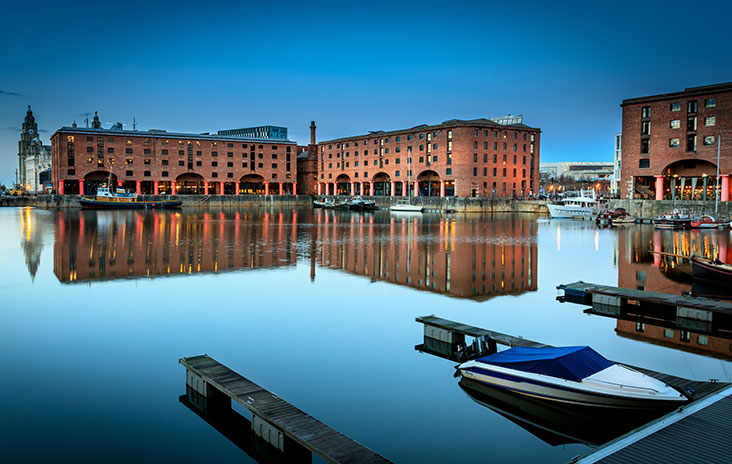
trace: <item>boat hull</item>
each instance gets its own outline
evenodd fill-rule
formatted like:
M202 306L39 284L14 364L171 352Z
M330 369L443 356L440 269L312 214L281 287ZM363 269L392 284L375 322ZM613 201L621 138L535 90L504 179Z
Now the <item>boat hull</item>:
M423 207L419 205L394 205L390 207L390 211L395 212L406 212L417 213L422 212Z
M78 200L83 208L100 209L165 209L180 208L182 204L182 200L168 200L146 201L127 201L123 202L117 201L101 200L86 198L82 198Z
M561 386L504 372L498 372L481 368L471 367L466 369L460 369L463 377L497 388L503 389L518 394L547 401L589 407L634 409L645 410L671 407L680 404L678 400L647 399L612 395L578 389L572 386L573 382L567 381Z
M694 279L701 279L716 282L729 284L732 280L732 266L719 265L706 260L701 260L697 258L692 258L692 272Z
M560 205L548 204L547 207L549 209L550 217L555 218L572 218L578 216L582 216L591 217L595 215L595 212L593 208L574 206Z

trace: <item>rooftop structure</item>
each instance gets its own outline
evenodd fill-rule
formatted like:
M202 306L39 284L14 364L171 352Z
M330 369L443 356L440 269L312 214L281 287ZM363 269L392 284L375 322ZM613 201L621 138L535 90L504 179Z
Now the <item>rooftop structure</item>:
M217 131L219 136L232 137L254 138L261 139L287 140L287 128L276 126L260 126L254 127Z

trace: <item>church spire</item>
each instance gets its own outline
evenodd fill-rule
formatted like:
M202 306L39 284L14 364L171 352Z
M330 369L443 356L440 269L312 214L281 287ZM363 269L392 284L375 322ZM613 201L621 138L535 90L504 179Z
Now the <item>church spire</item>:
M91 127L95 129L101 129L101 123L98 116L97 112L95 110L95 112Z

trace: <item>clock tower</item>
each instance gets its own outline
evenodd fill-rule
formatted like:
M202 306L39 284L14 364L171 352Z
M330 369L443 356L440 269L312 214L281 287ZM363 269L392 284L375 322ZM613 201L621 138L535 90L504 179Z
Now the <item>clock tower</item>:
M26 177L26 169L27 159L33 149L33 140L38 137L38 127L29 104L24 123L23 121L21 136L19 143L19 183L24 186L26 185L28 179Z

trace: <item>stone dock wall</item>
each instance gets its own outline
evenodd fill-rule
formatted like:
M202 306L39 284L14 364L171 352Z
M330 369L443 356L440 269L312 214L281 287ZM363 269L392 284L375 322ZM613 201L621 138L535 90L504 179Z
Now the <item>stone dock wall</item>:
M411 204L420 204L428 211L452 210L463 213L523 213L541 215L548 215L547 201L529 200L496 199L477 197L420 197L410 198ZM309 207L312 203L312 197L308 195L273 195L269 196L259 195L212 195L208 196L196 195L160 196L146 195L139 198L147 200L176 199L182 200L184 208L218 209L226 208L285 207ZM662 200L615 199L608 202L608 209L623 207L631 214L640 217L653 218L677 208L700 214L714 214L714 201L680 201ZM4 196L0 197L0 206L32 206L49 209L72 208L81 208L77 196L65 195L40 195L36 196L20 197ZM386 208L406 198L402 197L367 197L376 201L377 207ZM719 202L719 216L732 217L732 202ZM342 200L348 197L327 196L322 198Z

